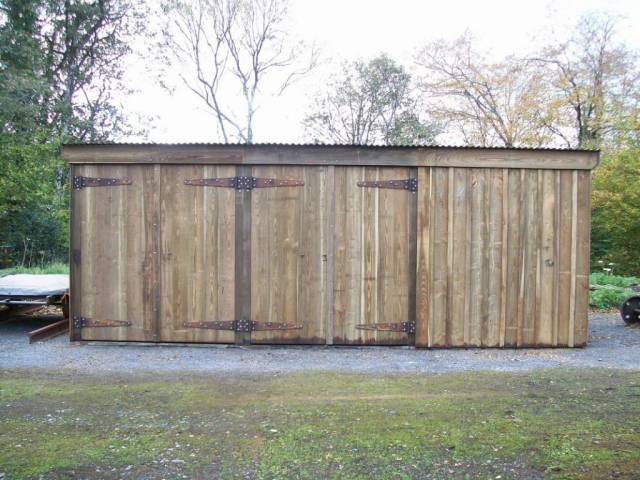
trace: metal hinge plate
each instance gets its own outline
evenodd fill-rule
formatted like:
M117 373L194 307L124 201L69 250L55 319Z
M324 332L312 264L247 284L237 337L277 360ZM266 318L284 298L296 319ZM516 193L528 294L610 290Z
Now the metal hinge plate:
M84 317L73 317L73 326L76 328L103 327L127 327L132 325L132 323L127 321L112 320L104 319L96 319Z
M183 326L187 328L193 328L217 330L224 330L238 332L265 331L268 330L285 330L302 329L304 326L297 324L291 324L272 322L261 322L245 319L240 320L204 322L191 322L183 323Z
M415 193L418 189L418 178L410 178L412 179L394 180L384 180L374 181L358 182L359 187L381 188L394 189L401 189L408 190Z
M362 330L383 331L399 332L408 333L416 333L416 322L400 322L398 323L386 323L366 324L362 324L356 325L356 329Z
M304 186L304 181L291 180L273 179L259 178L247 176L238 176L240 177L221 178L199 179L184 180L185 185L235 188L237 190L251 190L255 188L284 187Z
M113 186L118 185L131 185L133 181L126 179L101 178L78 176L73 176L73 187L76 191L82 189L80 188L93 187Z

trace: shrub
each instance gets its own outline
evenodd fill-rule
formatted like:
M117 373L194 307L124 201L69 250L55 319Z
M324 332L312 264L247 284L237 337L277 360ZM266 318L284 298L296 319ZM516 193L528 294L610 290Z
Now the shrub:
M598 310L606 310L619 309L624 300L636 292L627 289L615 288L608 289L603 288L589 292L589 303L592 308Z
M608 285L620 287L627 287L632 284L640 284L640 278L636 277L629 277L613 275L610 275L604 272L598 272L596 273L591 273L589 279L589 283L592 285Z

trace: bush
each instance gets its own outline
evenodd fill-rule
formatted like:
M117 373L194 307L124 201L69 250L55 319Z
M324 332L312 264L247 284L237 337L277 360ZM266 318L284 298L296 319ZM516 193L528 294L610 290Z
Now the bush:
M635 293L637 293L626 289L613 288L611 289L600 289L589 292L589 303L591 308L598 310L606 310L619 309L624 300Z
M636 277L628 277L622 276L612 275L602 272L598 272L596 273L591 273L589 277L589 283L592 285L608 285L620 287L628 287L632 284L640 284L640 278Z
M589 292L589 303L592 308L598 310L618 310L625 299L632 295L640 293L633 291L626 287L632 284L640 283L640 278L636 277L628 277L612 275L603 272L591 273L589 279L589 284L604 287Z

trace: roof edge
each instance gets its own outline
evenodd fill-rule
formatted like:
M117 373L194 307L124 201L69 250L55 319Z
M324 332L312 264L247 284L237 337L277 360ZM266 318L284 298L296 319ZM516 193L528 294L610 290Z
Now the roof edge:
M91 142L79 143L63 143L63 147L107 147L111 146L148 148L153 147L165 148L176 147L245 148L347 148L370 149L454 149L477 150L507 150L530 151L567 152L583 152L600 153L600 149L549 147L516 147L494 146L466 145L428 144L402 145L348 144L310 143L254 143L250 144L244 143L208 143L204 142L182 143L129 142Z

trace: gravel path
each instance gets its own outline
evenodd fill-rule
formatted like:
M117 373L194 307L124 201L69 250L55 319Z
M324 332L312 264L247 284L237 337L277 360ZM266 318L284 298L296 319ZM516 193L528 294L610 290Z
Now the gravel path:
M150 374L167 373L219 374L226 373L260 374L269 373L274 374L307 370L364 373L440 373L478 370L515 371L559 367L595 367L617 369L640 370L640 326L626 327L618 315L590 315L589 346L583 349L476 349L428 350L403 347L271 347L227 348L219 346L148 345L72 344L65 335L41 344L28 345L26 333L61 317L21 317L8 323L0 324L0 369L51 369L88 374Z

